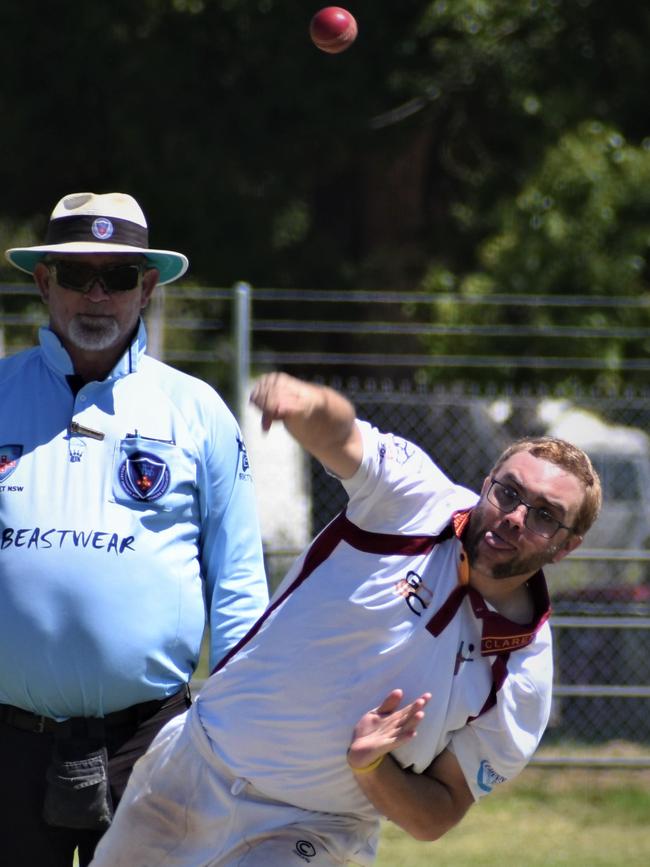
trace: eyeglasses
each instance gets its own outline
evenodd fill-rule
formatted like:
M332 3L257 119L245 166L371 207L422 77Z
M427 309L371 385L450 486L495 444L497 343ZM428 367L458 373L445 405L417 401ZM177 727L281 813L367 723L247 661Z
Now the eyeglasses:
M510 513L523 504L526 508L525 525L530 531L547 539L552 538L558 530L562 528L574 533L574 528L565 525L555 518L547 509L533 506L523 500L513 488L491 477L491 484L487 494L488 501L505 513Z
M100 282L108 294L124 292L135 289L139 282L143 267L138 264L120 264L96 268L86 262L57 260L47 264L50 270L55 272L55 279L60 286L66 289L83 293L89 292L96 281Z

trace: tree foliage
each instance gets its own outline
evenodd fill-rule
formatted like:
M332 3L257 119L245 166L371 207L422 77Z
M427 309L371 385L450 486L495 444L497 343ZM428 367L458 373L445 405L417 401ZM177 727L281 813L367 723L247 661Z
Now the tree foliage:
M360 23L357 43L343 55L327 56L311 46L306 33L313 8L295 0L59 0L55 3L25 0L0 10L0 104L4 128L0 143L0 215L8 244L41 237L50 208L62 194L81 189L130 191L142 202L150 220L153 243L189 253L195 283L226 286L241 278L262 286L419 289L460 296L478 292L644 296L648 283L650 149L645 87L649 77L650 6L631 0L405 0L383 3L361 0L348 4ZM605 343L595 336L572 344L572 353L605 353L613 362L646 351L646 343L615 337ZM626 307L580 311L575 324L647 324L645 312ZM550 308L505 311L513 323L566 325L566 310ZM445 304L431 305L433 321L487 321L494 314ZM511 349L536 354L550 347L543 335ZM494 351L494 341L476 344L472 347ZM431 351L445 351L445 343L437 341Z

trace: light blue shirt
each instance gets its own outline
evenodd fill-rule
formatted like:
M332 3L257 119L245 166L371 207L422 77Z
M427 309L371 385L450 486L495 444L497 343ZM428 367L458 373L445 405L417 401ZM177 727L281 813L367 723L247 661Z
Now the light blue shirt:
M210 385L145 356L146 334L142 322L134 342L104 381L86 383L75 397L65 377L74 373L71 360L52 330L40 330L40 346L0 361L0 385L3 410L0 419L0 702L59 719L75 716L99 716L141 702L170 696L189 680L196 665L208 611L213 665L253 624L267 605L267 590L251 472L241 433L231 412Z

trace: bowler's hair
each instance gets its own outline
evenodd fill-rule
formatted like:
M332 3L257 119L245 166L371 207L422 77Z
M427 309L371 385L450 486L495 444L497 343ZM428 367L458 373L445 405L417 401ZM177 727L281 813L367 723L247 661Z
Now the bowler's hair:
M574 533L582 536L588 531L598 516L602 502L602 495L600 479L587 454L567 441L551 437L522 438L508 447L497 460L491 472L492 476L512 456L520 452L528 452L534 457L545 460L562 468L576 477L581 483L584 489L584 496L574 524Z

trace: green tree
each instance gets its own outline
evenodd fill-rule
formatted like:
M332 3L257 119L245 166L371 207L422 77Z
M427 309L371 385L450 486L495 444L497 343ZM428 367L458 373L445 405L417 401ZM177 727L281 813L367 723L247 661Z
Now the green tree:
M499 204L498 229L478 246L478 269L458 276L440 267L432 268L424 283L433 291L456 290L459 297L483 295L488 299L500 293L539 294L549 299L534 306L511 305L500 308L477 305L471 308L448 301L434 305L434 318L457 327L461 324L503 325L503 336L482 339L474 333L467 336L464 350L489 355L495 351L516 358L573 356L578 359L605 359L607 370L580 370L581 378L616 386L635 377L620 367L626 358L645 356L650 348L649 330L647 251L650 238L650 138L637 147L627 143L618 132L592 120L563 135L555 147L549 147L537 171L529 176L518 195ZM544 374L550 382L567 378L567 369ZM567 308L562 302L569 293L585 306ZM530 377L529 370L506 371L507 379ZM451 351L451 338L437 342L437 351Z

